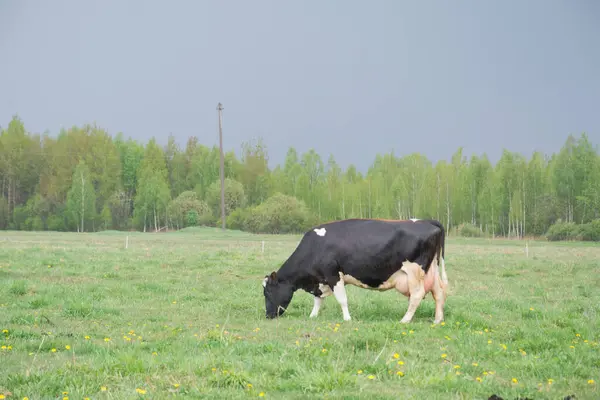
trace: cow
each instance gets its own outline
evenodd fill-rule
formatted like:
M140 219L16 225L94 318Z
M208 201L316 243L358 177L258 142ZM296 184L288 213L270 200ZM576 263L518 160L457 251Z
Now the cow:
M431 292L435 302L435 325L443 320L444 303L447 297L448 281L445 268L445 233L443 225L437 220L417 220L346 219L318 225L306 232L295 250L277 271L265 276L262 283L265 301L266 317L272 319L281 316L289 305L296 290L301 289L314 295L314 305L309 318L317 317L323 298L333 294L341 308L344 321L351 321L345 287L348 284L372 290L384 291L394 288L409 299L408 308L400 323L410 323L420 303L427 293Z

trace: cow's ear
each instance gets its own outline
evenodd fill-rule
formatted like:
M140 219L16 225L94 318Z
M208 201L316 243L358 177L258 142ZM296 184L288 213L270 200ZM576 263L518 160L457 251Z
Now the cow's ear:
M274 281L276 280L276 273L274 270L270 275L270 279Z

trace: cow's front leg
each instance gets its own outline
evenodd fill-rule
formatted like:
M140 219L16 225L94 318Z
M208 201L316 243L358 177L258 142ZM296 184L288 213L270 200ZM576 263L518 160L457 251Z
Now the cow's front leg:
M323 300L322 298L318 296L314 296L314 305L312 311L310 315L310 318L313 318L318 316L319 310Z
M420 303L425 296L424 273L420 265L413 263L405 263L402 268L407 273L409 294L409 304L406 312L400 322L403 323L409 323L412 319Z
M344 321L350 321L351 317L348 308L348 304L344 281L341 277L340 279L335 285L333 289L334 296L340 305L342 310L343 316Z

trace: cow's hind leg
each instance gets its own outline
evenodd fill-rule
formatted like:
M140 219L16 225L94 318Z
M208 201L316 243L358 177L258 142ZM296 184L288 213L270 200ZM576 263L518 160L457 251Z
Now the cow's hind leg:
M409 304L406 312L400 322L403 323L407 323L411 321L420 303L423 299L425 295L424 272L419 264L406 262L403 265L402 269L407 273L409 296Z
M344 321L350 321L351 317L348 308L348 304L344 281L341 276L333 288L333 292L336 299L340 305L342 310L343 316Z

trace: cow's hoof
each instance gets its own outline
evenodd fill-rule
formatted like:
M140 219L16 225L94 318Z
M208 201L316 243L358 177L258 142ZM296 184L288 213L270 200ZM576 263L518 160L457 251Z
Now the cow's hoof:
M400 322L400 323L405 324L409 323L410 321L410 319L403 318Z
M316 318L317 316L317 314L311 314L310 313L309 318Z
M434 320L433 324L439 324L444 320Z

